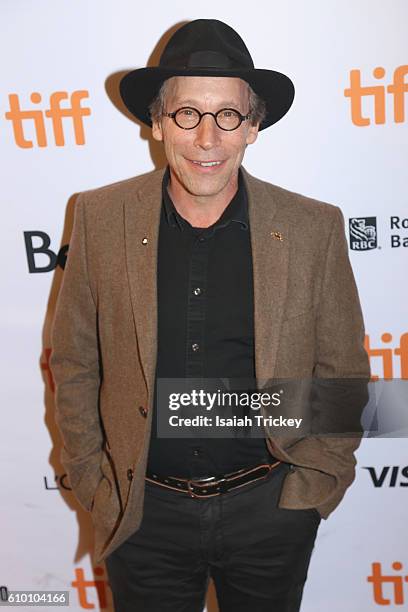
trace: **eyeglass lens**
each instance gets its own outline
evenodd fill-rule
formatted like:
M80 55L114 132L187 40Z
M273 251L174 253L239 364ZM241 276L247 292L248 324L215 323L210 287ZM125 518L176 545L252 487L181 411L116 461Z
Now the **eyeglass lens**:
M232 109L222 109L215 114L215 119L217 124L221 129L228 130L232 130L237 128L241 122L240 114L236 111ZM195 109L191 108L182 108L177 111L175 117L176 122L181 128L188 129L192 129L198 125L201 117L199 112Z

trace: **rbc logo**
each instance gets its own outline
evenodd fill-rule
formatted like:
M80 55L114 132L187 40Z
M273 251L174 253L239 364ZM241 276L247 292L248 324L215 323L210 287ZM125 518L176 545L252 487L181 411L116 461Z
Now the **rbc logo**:
M358 251L365 251L377 248L377 230L376 217L361 217L357 218L349 218L350 249Z

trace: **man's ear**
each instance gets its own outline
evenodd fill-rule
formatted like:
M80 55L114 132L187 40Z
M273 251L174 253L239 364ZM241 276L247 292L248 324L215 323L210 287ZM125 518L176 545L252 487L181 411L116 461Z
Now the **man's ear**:
M163 133L162 129L161 122L160 120L153 120L152 123L152 135L155 140L159 141L163 141Z
M246 144L253 144L256 140L258 135L259 127L259 123L255 124L257 125L251 125L248 131L246 139Z

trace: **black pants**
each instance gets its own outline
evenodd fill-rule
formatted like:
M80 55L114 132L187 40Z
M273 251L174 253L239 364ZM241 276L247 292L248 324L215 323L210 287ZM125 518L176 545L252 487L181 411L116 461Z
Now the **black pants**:
M282 463L272 470L266 479L258 481L222 495L203 499L196 499L175 491L167 490L154 484L146 483L144 513L141 528L106 558L106 566L114 600L115 612L203 612L209 576L214 580L220 612L295 612L299 610L311 555L321 517L315 509L301 510L278 509L277 504L283 480L288 471L289 465Z

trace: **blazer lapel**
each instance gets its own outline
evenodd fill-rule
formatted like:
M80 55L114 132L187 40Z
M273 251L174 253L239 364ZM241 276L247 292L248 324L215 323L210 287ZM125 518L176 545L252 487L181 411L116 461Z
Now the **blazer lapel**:
M139 353L149 397L153 399L153 390L156 364L157 342L157 256L162 194L163 169L153 173L137 193L129 193L124 202L125 242L127 269L132 307Z
M261 389L274 374L281 326L287 290L287 280L289 257L289 225L278 214L277 202L272 198L264 183L253 177L242 168L248 195L248 209L250 224L253 265L254 297L255 369L258 382Z

